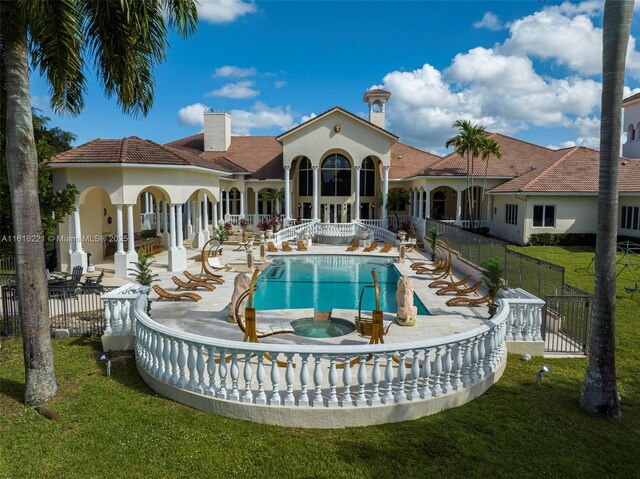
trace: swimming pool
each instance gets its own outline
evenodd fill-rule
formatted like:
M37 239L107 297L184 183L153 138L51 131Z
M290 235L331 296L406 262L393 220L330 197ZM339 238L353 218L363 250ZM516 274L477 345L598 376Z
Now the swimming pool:
M371 270L376 271L380 288L381 310L388 312L397 313L397 305L395 297L397 280L400 276L393 264L393 259L359 256L299 255L294 256L277 256L272 263L259 277L257 281L259 287L254 296L254 304L257 310L266 310L312 308L317 312L329 312L336 308L357 310L361 290L364 286L373 284ZM369 288L364 292L362 310L371 310L375 309L375 296L373 288ZM429 315L428 311L422 302L414 295L414 302L420 315Z

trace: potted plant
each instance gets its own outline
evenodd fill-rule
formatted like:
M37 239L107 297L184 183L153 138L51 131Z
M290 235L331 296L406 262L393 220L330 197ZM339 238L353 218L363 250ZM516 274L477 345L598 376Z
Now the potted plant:
M490 303L488 307L490 317L492 317L496 314L498 306L496 302L496 299L500 290L504 287L503 272L502 267L496 258L487 258L482 264L483 270L481 274L484 285L487 289L487 295L490 299Z
M245 219L241 219L239 223L240 228L241 226L242 232L242 236L241 240L242 242L246 242L246 232L248 224L248 223Z
M151 266L155 263L142 249L138 251L138 262L133 263L133 267L127 270L131 272L134 279L138 284L150 288L155 279L159 275L151 272ZM151 307L151 301L148 301L147 312L149 315Z
M437 228L434 226L427 231L428 234L427 239L428 239L431 250L431 261L435 261L436 256L436 252L437 240L441 237L438 233Z

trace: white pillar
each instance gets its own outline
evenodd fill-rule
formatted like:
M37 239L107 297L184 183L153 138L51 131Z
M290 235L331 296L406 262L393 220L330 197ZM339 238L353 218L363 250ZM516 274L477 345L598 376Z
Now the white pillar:
M463 192L461 191L457 191L457 197L456 212L456 216L455 221L456 219L456 224L460 225L461 223L462 202Z
M68 248L68 252L70 256L73 253L74 249L74 220L73 215L68 215L68 244L69 242Z
M177 204L177 210L176 214L177 218L176 220L177 236L177 245L178 249L184 249L183 228L182 204Z
M172 249L176 249L176 235L175 212L175 204L172 203L170 206L170 248Z
M241 191L240 192L240 210L239 214L243 219L245 216L245 191L243 190Z
M354 208L355 210L353 215L356 220L360 220L360 178L361 166L355 166L355 197Z
M187 201L186 204L187 229L187 237L190 238L192 234L193 230L192 220L191 207L191 201Z
M431 193L430 191L425 191L424 193L425 197L424 216L421 218L430 218L430 201Z
M386 227L387 215L387 207L389 184L389 166L383 166L383 199L381 219L383 220L383 227Z
M216 201L217 202L212 202L212 223L213 229L217 228L218 222L218 205L217 207L218 202Z
M135 249L134 226L134 205L130 204L127 207L127 223L128 245L128 254L135 254Z
M290 221L291 217L291 212L290 205L291 207L290 176L290 171L291 165L287 166L284 166L285 178L284 177L285 185L285 219Z
M209 228L208 229L209 224L208 213L208 199L205 195L203 202L203 216L202 225L203 241L203 245L210 239Z
M82 240L80 220L79 205L74 211L73 214L74 221L75 237L75 253L82 253Z
M312 165L313 179L313 196L312 215L314 220L317 220L319 217L319 205L318 176L318 172L319 166L315 165Z
M156 209L156 218L155 222L156 226L156 236L160 236L160 202L156 201L155 207Z
M148 191L147 193L146 191L144 194L144 201L145 199L144 206L144 213L147 214L150 212L149 195Z
M258 226L257 225L259 221L259 195L258 191L254 188L254 226Z
M225 221L229 215L231 215L230 191L226 191L226 210Z
M163 214L162 212L163 220L163 232L166 233L168 232L168 228L167 205L167 201L163 202Z
M116 204L116 228L117 250L114 256L115 270L115 275L118 277L125 278L130 275L129 266L130 268L129 255L124 250L124 239L123 216L123 205L119 204Z
M123 228L122 205L116 205L116 227L117 249L117 253L124 253L123 238Z
M417 201L417 215L419 218L423 218L424 211L423 210L423 203L422 199L423 193L424 192L420 191L416 193Z

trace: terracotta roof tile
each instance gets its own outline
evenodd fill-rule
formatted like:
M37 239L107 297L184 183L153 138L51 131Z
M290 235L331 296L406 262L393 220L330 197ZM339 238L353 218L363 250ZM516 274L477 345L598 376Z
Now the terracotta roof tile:
M430 165L439 161L443 158L408 145L397 142L392 144L391 149L391 167L389 173L390 179L402 179L414 176L421 172Z

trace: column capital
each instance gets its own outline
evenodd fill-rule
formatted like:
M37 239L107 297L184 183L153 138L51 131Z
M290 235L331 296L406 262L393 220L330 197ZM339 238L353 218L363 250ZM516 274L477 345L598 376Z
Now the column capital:
M361 165L355 165L354 168L356 171L360 171L362 167Z
M286 170L290 170L291 166L292 165L285 165L282 167Z
M313 165L312 163L312 170L317 170L319 169L319 165Z

